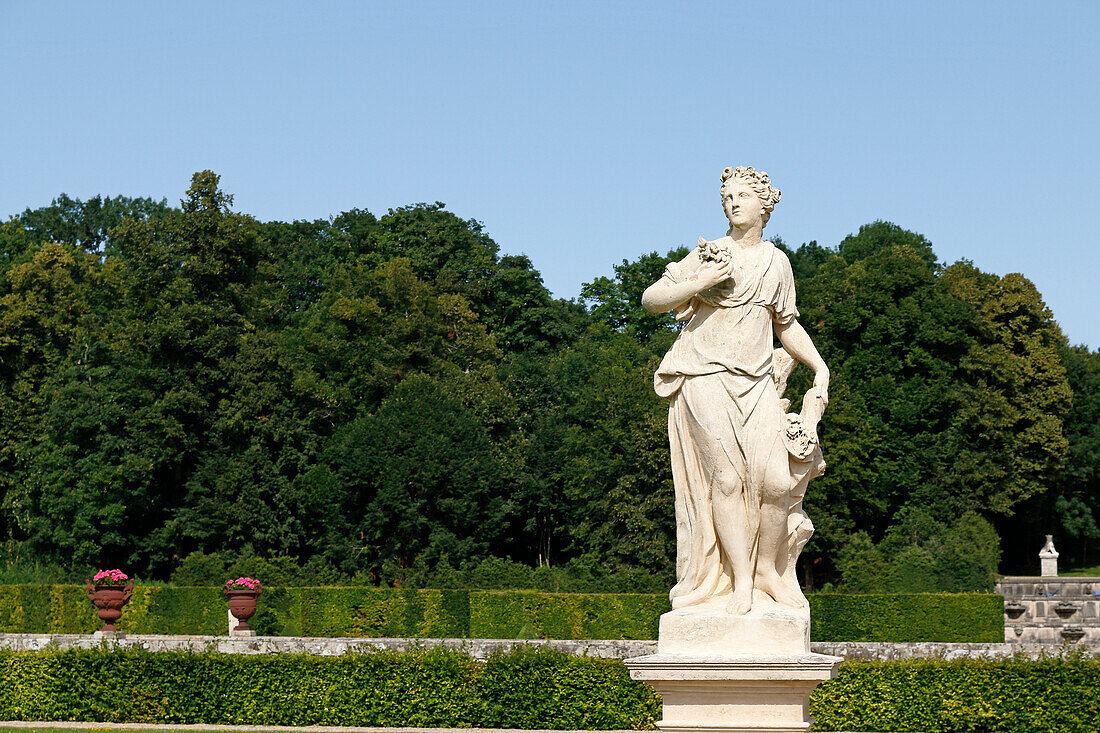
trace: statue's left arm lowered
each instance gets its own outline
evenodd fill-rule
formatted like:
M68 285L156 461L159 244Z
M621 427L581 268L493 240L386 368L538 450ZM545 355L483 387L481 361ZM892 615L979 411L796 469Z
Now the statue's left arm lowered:
M828 403L828 391L830 372L806 331L795 318L784 324L775 323L776 333L784 349L794 358L810 367L815 373L814 385L818 390L823 406Z

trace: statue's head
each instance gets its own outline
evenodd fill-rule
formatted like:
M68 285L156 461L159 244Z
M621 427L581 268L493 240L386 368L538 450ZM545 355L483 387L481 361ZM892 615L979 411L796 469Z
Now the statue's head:
M773 187L766 172L755 170L752 166L726 167L722 172L720 191L724 209L731 225L740 228L751 223L759 216L762 229L767 223L774 207L781 197L781 191ZM745 206L743 193L752 192L757 200L755 210L749 210Z

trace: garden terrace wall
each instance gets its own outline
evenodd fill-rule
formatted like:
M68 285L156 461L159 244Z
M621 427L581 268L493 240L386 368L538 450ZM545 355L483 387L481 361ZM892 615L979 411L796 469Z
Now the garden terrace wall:
M260 609L250 623L261 635L321 637L656 639L658 617L669 609L667 596L648 594L558 594L522 591L416 590L361 587L269 587L260 599ZM810 594L814 641L947 642L1004 642L1003 598L993 594ZM226 603L219 588L138 586L119 624L124 631L135 634L214 635L226 634ZM0 633L91 633L100 626L82 587L66 585L0 586Z
M330 656L369 651L408 651L443 647L464 652L478 660L522 646L551 649L569 654L612 659L625 659L657 653L657 640L602 639L598 640L507 639L379 637L335 637L155 635L129 634L112 638L102 638L86 634L10 634L0 634L0 650L23 651L112 648L133 649L155 652L212 652L253 655L272 654L304 654ZM1100 658L1100 646L1080 643L1057 646L1035 643L885 642L817 642L811 642L811 652L850 660L897 661L916 659L1004 659L1016 657L1034 659L1078 654Z

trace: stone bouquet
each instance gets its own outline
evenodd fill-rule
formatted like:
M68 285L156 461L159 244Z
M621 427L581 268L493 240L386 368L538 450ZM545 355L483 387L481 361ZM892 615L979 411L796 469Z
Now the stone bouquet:
M654 375L655 392L669 401L669 439L674 482L677 537L677 581L670 594L673 610L661 616L656 654L625 660L632 677L649 683L663 698L663 717L657 725L663 731L760 732L802 732L810 730L809 695L816 685L835 676L841 658L810 653L810 612L795 573L798 556L814 530L801 504L809 482L826 469L816 430L828 401L829 371L798 319L793 274L785 254L761 236L780 195L766 174L751 167L730 167L721 174L720 195L729 226L726 237L704 240L681 261L668 264L661 278L644 292L641 304L652 313L671 311L685 326ZM784 395L787 379L798 361L814 371L814 381L796 414Z

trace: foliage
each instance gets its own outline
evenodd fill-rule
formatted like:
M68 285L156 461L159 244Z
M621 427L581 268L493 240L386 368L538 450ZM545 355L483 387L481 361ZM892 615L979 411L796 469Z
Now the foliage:
M58 563L36 556L22 543L10 539L0 542L0 585L39 584L78 583L90 576L83 568L65 568Z
M470 561L455 567L445 560L432 567L418 560L412 567L384 564L382 579L384 585L405 588L511 590L535 590L557 593L663 593L671 584L671 576L651 573L641 568L625 567L608 574L597 574L590 564L578 559L556 567L543 566L536 568L504 558L490 557L480 561ZM376 585L375 580L365 575L349 575L340 572L316 556L302 566L294 557L262 558L254 555L234 556L226 554L195 552L183 559L171 575L171 583L177 586L221 586L225 579L238 575L249 575L263 579L271 585L286 586L337 586Z
M557 593L452 589L397 589L368 586L309 587L279 587L268 584L260 598L257 615L251 622L262 634L323 637L530 638L586 639L655 639L659 615L670 610L667 594ZM1003 641L1003 598L993 594L810 594L814 641ZM226 602L221 587L173 587L138 585L118 624L129 633L224 635ZM0 586L1 633L92 633L97 627L95 612L81 587L64 585L44 586Z
M478 686L486 701L481 726L502 728L602 730L620 728L651 728L659 714L660 698L647 686L633 681L620 661L568 655L544 649L520 647L512 651L495 653L488 659Z
M1004 641L1003 597L995 594L900 593L896 594L839 594L818 593L809 595L812 622L811 631L813 641L871 641L894 642L937 641L944 642L981 642L1000 643Z
M88 252L103 252L109 244L109 231L127 220L147 221L162 218L170 211L166 200L156 201L148 198L110 197L95 196L83 202L61 193L49 206L34 210L26 209L19 220L26 232L27 243L40 244L50 242L65 242L79 246Z
M659 698L640 682L632 681L620 661L570 656L549 650L521 650L495 655L482 664L459 652L439 648L428 651L374 652L333 657L298 655L255 656L208 653L152 653L137 651L78 650L29 653L0 652L0 717L12 720L82 720L108 722L439 727L535 727L572 730L651 727L659 709Z
M475 638L633 639L655 639L659 615L670 610L668 599L663 595L553 594L522 592L503 593L499 592L476 591L470 593L470 637Z
M1047 491L1067 449L1061 423L1071 394L1057 352L1063 337L1033 285L1019 274L1000 278L982 273L965 261L946 267L938 264L926 238L879 221L842 241L833 256L813 242L792 253L796 271L801 270L800 298L803 317L832 370L836 396L821 430L831 471L814 483L805 502L820 531L807 550L810 562L836 556L849 535L858 527L878 542L912 508L946 525L970 510L1000 522L1024 502ZM936 588L985 589L976 582L996 571L996 565L965 580L938 580ZM923 551L907 551L904 563L917 567L942 551L925 543ZM894 575L893 582L920 576L908 570Z
M1100 352L1081 346L1062 346L1060 354L1073 396L1073 404L1064 420L1064 433L1069 446L1062 469L1051 477L1052 489L1027 502L1018 514L1002 522L998 528L1005 535L1040 537L1039 543L1018 543L1010 549L1006 545L1006 554L1013 565L1029 572L1037 572L1036 552L1043 534L1053 534L1060 554L1059 565L1061 569L1086 567L1100 559L1098 551L1100 511Z
M810 712L816 718L815 727L824 730L878 730L941 733L983 732L994 733L1086 733L1100 726L1100 660L1069 656L1030 660L1022 658L995 661L975 660L917 660L898 662L847 661L840 666L840 676L818 687L811 695Z
M895 524L889 528L884 539L877 546L865 531L856 532L841 549L838 560L841 577L840 591L854 593L895 592L991 592L997 579L997 570L1000 553L999 539L992 525L975 512L966 512L949 525L938 521L924 508L908 506L898 512Z
M31 652L0 652L0 717L7 719L153 723L531 728L576 730L651 729L660 714L660 698L645 685L631 680L621 661L570 656L549 650L521 648L478 662L459 652L438 648L430 651L376 652L332 657L297 655L250 656L209 653L156 653L105 649ZM839 676L818 686L811 695L809 712L820 729L1008 733L1088 733L1100 725L1100 661L1070 656L1041 659L875 662L842 662Z
M591 314L597 321L605 323L614 330L624 332L641 342L647 342L658 333L671 334L678 330L678 324L670 313L650 314L641 307L641 296L648 286L660 279L669 261L678 261L688 254L688 247L678 247L661 256L656 252L646 253L633 262L625 260L614 268L614 277L599 277L583 286L580 297L590 308Z
M479 221L458 218L438 203L403 207L378 215L356 208L323 221L261 222L235 211L215 172L201 171L176 207L144 198L59 198L0 226L0 580L72 581L91 567L126 567L144 578L219 585L229 577L250 576L276 586L337 583L520 587L551 591L656 591L670 585L675 539L664 402L651 393L652 372L680 327L668 314L648 314L639 296L685 248L643 255L586 284L577 303L554 298L527 257L502 254ZM829 471L812 484L805 503L817 529L799 570L809 589L838 581L866 591L986 588L998 557L986 520L1007 537L1055 533L1068 561L1086 564L1098 538L1100 354L1067 346L1040 294L1023 275L990 276L966 262L943 265L924 236L876 221L832 247L812 242L787 251L798 282L801 319L832 369L831 404L820 431ZM926 517L939 528L919 540L896 542L909 511ZM870 541L883 561L881 578L852 560ZM1012 568L1033 560L1025 543L1007 543L1005 561ZM797 403L812 376L802 367L791 376L789 396Z

